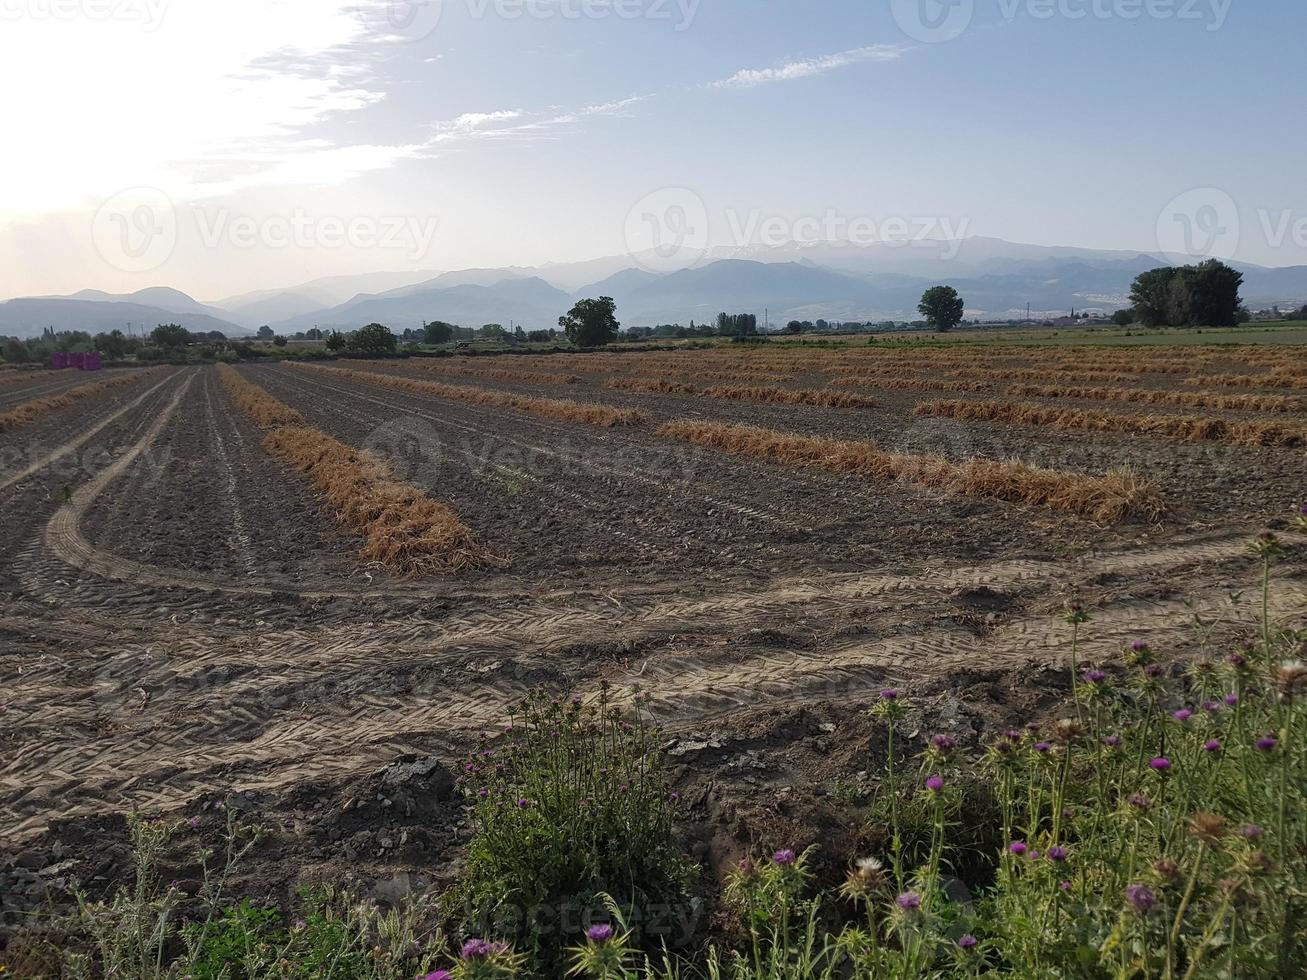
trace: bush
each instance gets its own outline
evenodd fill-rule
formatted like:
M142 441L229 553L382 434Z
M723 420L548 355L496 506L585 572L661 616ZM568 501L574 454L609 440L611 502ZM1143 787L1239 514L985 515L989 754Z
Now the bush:
M546 960L556 954L560 942L576 936L526 935L534 917L549 909L551 927L568 911L581 916L609 893L626 912L687 904L688 866L672 847L672 798L656 744L656 730L650 727L637 707L624 714L610 701L606 687L593 705L536 694L526 699L509 725L501 744L486 742L466 762L460 779L473 809L476 832L469 849L466 899L481 931L536 943Z

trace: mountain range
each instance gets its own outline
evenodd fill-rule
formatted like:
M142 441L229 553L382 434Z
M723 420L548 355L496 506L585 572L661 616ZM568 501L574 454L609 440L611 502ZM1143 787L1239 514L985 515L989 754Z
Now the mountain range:
M470 327L492 322L535 328L553 326L579 297L609 295L617 301L619 319L627 326L711 320L721 311L766 313L774 327L790 319L875 321L917 319L916 306L924 289L939 282L954 285L965 299L968 318L1001 319L1024 316L1027 303L1035 317L1057 316L1075 309L1110 312L1128 305L1129 286L1138 274L1169 262L1146 253L1026 245L985 238L858 247L840 242L794 243L775 247L713 248L689 268L659 273L653 256L628 255L532 267L374 273L324 278L278 290L265 290L202 303L175 288L153 287L125 295L86 290L67 296L23 297L0 303L0 335L35 336L47 327L95 332L118 329L147 332L160 322L175 322L195 331L219 330L230 336L249 334L265 323L281 334L315 328L348 330L376 320L398 331L437 319ZM1243 299L1251 308L1307 304L1307 266L1275 268L1233 263L1245 276Z

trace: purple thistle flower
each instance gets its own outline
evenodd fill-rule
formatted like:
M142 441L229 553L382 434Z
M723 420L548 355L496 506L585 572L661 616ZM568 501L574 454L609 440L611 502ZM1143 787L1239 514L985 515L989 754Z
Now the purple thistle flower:
M1051 748L1050 743L1041 741L1035 743L1032 747L1036 752L1043 753L1047 753Z
M936 775L932 775L926 779L925 784L928 791L935 792L939 792L944 786L944 780L942 776Z
M1246 824L1241 827L1241 834L1247 839L1257 839L1261 837L1264 832L1262 828L1255 824Z
M530 807L531 803L528 799L524 797L517 798L516 804L518 807L524 809Z
M956 741L951 737L945 734L935 734L930 741L931 747L942 753L950 752L956 748Z
M880 692L881 699L889 701L894 701L898 699L900 695L899 691L895 689L885 689Z
M447 970L442 969L427 973L421 980L452 980L452 974Z
M1237 669L1243 669L1247 664L1247 659L1243 654L1235 652L1228 655L1226 659L1229 664Z
M1150 679L1155 679L1160 678L1163 674L1163 669L1161 665L1156 663L1147 665L1144 671L1145 676Z
M1177 721L1183 723L1189 720L1192 716L1193 712L1188 708L1182 708L1172 712L1172 717Z
M489 796L489 791L487 787L482 787L478 789L478 796L483 799Z
M1086 682L1093 684L1100 684L1106 680L1106 673L1098 669L1088 669L1083 672L1083 677Z
M978 944L978 940L972 934L965 934L957 939L957 946L964 951L972 951Z
M775 864L782 865L790 865L795 863L796 859L796 854L794 850L790 849L783 849L775 852L772 859Z
M1168 758L1159 756L1151 760L1149 764L1150 768L1160 773L1168 771L1171 767L1171 763Z
M467 960L488 957L492 951L492 946L488 941L478 938L467 939L462 948L461 953L462 959Z
M613 932L612 926L608 924L596 924L589 927L586 931L586 935L589 940L596 943L605 942L612 938Z
M1015 742L1019 742L1023 736L1021 731L1016 729L1010 729L1005 732L1005 737L1010 741Z
M1047 858L1051 861L1057 863L1064 862L1068 857L1068 852L1065 848L1055 845L1048 849L1047 854Z
M909 891L901 894L896 898L896 903L899 908L908 912L919 910L922 901L920 895L915 892Z
M1059 889L1064 892L1069 892L1072 888L1072 882L1068 880L1064 880L1059 883Z
M1267 752L1273 751L1278 746L1278 740L1270 735L1259 737L1256 742L1256 746L1260 751Z
M1150 808L1151 802L1146 795L1139 793L1133 793L1128 799L1129 804L1133 807L1139 810L1146 810Z
M1203 707L1205 711L1213 714L1223 710L1223 705L1217 701L1211 700L1204 702Z
M198 830L202 823L202 818L199 816L193 816L188 821L188 825L191 830Z
M1131 642L1130 647L1131 651L1138 653L1146 651L1150 649L1148 642L1143 640L1135 640Z
M1139 884L1129 884L1125 890L1125 896L1128 902L1140 913L1148 913L1156 903L1156 897L1153 891L1145 885Z
M669 794L669 800L674 803L679 801L681 797L679 792L674 791Z
M1203 748L1204 752L1213 753L1221 751L1221 743L1216 739L1210 739L1204 743Z
M1232 707L1238 704L1240 699L1237 694L1232 693L1226 695L1223 700L1226 705Z
M1028 846L1025 842L1017 840L1010 843L1008 847L1009 852L1015 855L1020 856L1026 854L1028 850Z
M1122 739L1116 735L1109 735L1103 737L1102 741L1105 746L1111 748L1116 748L1122 746Z

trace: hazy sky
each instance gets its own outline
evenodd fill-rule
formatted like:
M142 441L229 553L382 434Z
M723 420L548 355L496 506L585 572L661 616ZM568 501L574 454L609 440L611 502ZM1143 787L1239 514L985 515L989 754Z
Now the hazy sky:
M205 300L347 272L547 263L614 254L650 245L649 235L700 235L717 244L832 235L864 241L915 233L983 235L1036 243L1222 254L1271 265L1307 263L1307 90L1297 78L1307 14L1303 0L428 0L1 0L0 296L173 285Z

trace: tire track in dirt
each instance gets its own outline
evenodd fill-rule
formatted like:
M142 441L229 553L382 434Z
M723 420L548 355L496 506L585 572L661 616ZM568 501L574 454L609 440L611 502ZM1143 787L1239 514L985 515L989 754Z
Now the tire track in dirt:
M237 684L188 685L173 675L172 686L186 688L185 695L169 694L166 676L180 664L190 671L198 665L182 649L155 650L133 662L159 665L164 674L119 686L105 701L68 711L66 688L63 709L43 724L54 726L0 773L5 828L17 838L40 830L46 820L126 806L171 809L198 795L230 789L275 791L309 779L345 777L382 765L407 752L430 752L432 743L493 728L531 685L517 679L494 676L450 690L445 678L432 677L422 689L390 696L354 693L299 701L282 690L271 690L266 676ZM1051 645L1068 646L1069 626L1042 618L1018 621L981 638L959 627L942 629L934 620L916 624L919 631L874 641L855 640L818 650L765 649L706 663L695 650L617 671L610 679L621 686L638 680L653 697L651 711L674 731L779 704L857 700L883 684L902 686L969 667L993 671L1045 660ZM1093 612L1079 652L1083 661L1112 658L1145 622L1150 642L1163 647L1191 633L1194 613L1214 618L1229 606L1224 590L1213 590L1191 601L1124 601ZM283 654L282 667L319 680L342 666L326 657L305 661ZM1271 611L1276 617L1302 613L1302 591L1277 589ZM1257 613L1252 604L1229 616L1228 628L1251 625ZM88 713L117 701L119 710L108 726ZM239 668L237 679L249 677L239 655L229 650L227 659ZM22 681L24 703L39 693ZM595 679L580 686L583 693L595 693ZM1256 581L1256 568L1245 569L1250 586ZM427 658L443 659L441 650L427 650ZM375 665L376 655L359 658ZM88 736L98 748L88 752Z
M233 544L237 559L248 575L257 573L254 551L241 505L235 470L227 453L226 443L220 430L218 415L214 408L212 386L212 373L206 370L203 376L203 391L207 427L215 446L215 457L225 477L224 494L232 514L230 543ZM227 410L224 417L230 425L233 406L225 403Z
M156 383L136 398L120 407L91 427L23 469L0 480L0 490L6 490L35 474L80 447L108 426L128 412L136 408L155 392L177 376L174 373Z

